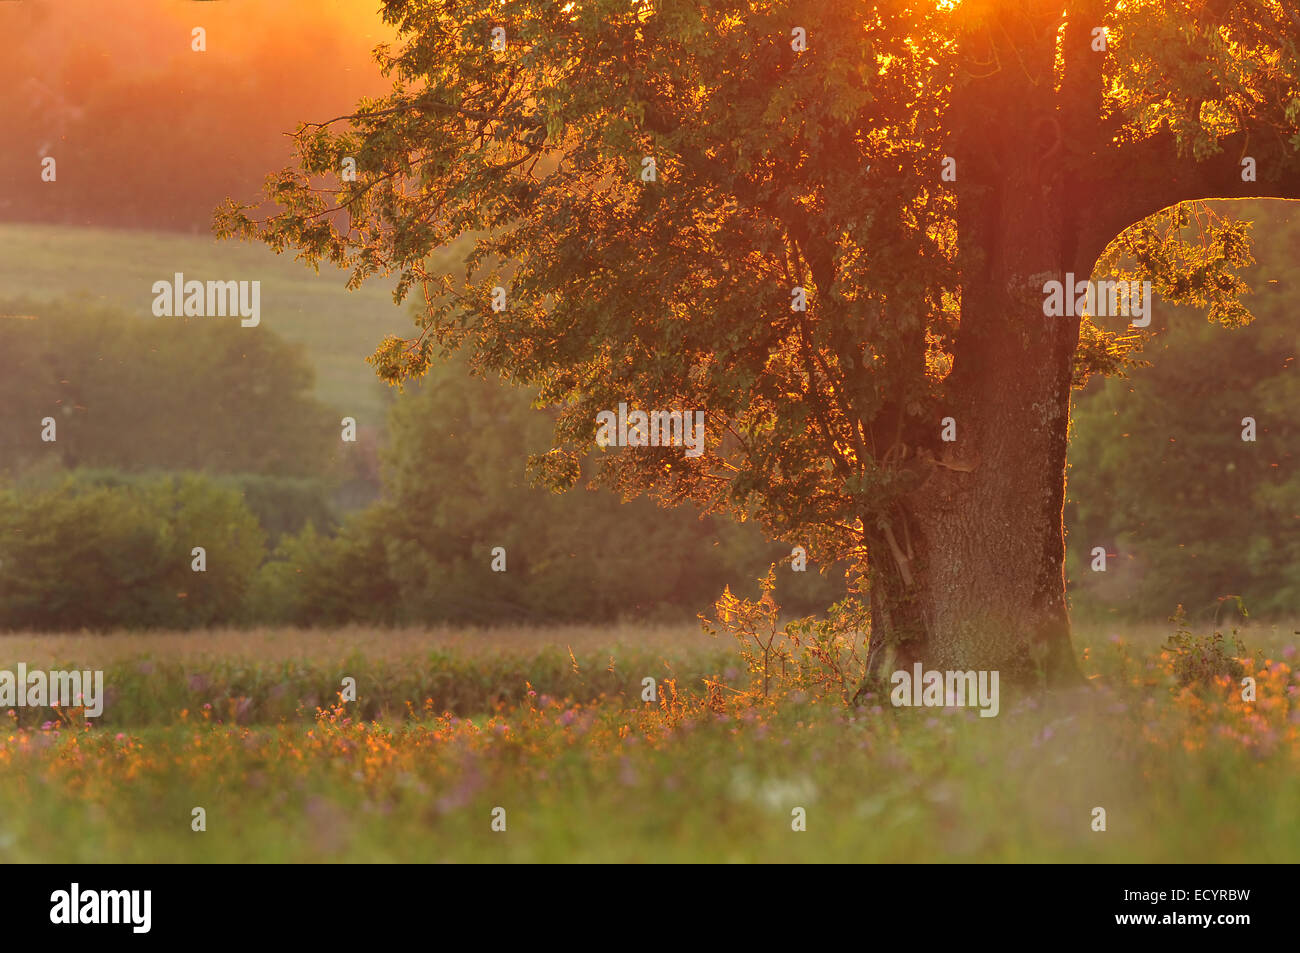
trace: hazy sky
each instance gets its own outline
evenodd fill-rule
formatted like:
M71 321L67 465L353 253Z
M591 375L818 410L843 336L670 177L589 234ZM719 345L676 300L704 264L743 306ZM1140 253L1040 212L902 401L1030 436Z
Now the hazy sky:
M372 48L395 37L378 16L379 0L217 0L210 2L180 0L21 0L0 3L0 130L0 220L206 231L213 207L225 196L254 199L266 174L287 164L287 133L301 121L329 118L350 110L360 97L379 95L388 87L373 59ZM57 183L40 182L41 159L49 155L57 160ZM206 30L206 52L192 50L192 30Z

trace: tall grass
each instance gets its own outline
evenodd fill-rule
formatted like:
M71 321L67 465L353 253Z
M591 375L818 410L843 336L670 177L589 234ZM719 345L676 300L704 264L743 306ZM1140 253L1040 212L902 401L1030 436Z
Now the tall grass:
M261 633L2 641L6 660L20 643L53 659L99 650L120 693L97 723L34 725L12 715L0 729L0 861L872 861L1293 862L1300 858L1300 706L1295 641L1287 626L1246 631L1247 652L1232 660L1256 683L1256 700L1244 701L1238 677L1223 673L1202 633L1180 641L1167 626L1142 632L1082 631L1076 639L1089 687L1005 700L998 718L980 718L973 709L896 709L879 697L855 710L838 695L772 677L764 694L733 647L686 630L432 633ZM344 673L357 678L358 701L340 704L335 693ZM193 808L206 809L207 830L191 830ZM491 830L495 807L506 808L507 830ZM643 701L643 677L655 677L654 701ZM791 829L796 808L806 812L806 831ZM1096 808L1106 810L1106 830L1094 830ZM252 699L242 712L226 708L237 698Z

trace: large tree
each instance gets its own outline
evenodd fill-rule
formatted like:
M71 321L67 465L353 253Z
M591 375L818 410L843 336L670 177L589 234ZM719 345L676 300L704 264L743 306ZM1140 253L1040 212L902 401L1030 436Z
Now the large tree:
M980 0L955 3L918 0L384 0L401 41L378 52L394 83L391 95L297 132L298 166L269 180L270 210L230 203L219 213L217 229L353 267L354 281L399 272L398 294L422 292L418 336L383 342L372 359L382 377L399 382L450 349L468 349L477 369L539 386L543 401L560 409L553 451L537 461L558 486L576 480L578 456L598 454L597 481L760 519L772 532L823 559L854 557L867 567L872 611L871 665L1001 670L1006 678L1075 679L1064 586L1062 509L1071 386L1122 363L1136 335L1076 317L1045 317L1044 282L1099 273L1152 280L1159 295L1241 321L1239 268L1248 258L1244 228L1209 216L1198 200L1242 196L1300 197L1298 17L1283 0ZM695 458L669 447L606 449L595 444L598 411L629 408L706 410L707 452ZM431 273L423 264L433 250L467 236L472 245L463 277Z

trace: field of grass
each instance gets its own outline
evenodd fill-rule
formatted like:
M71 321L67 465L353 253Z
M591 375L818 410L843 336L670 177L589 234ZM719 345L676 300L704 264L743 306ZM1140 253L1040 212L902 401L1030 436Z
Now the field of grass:
M999 716L981 719L973 709L895 708L879 697L857 710L795 671L774 678L765 698L734 643L687 626L453 631L277 631L0 637L0 666L104 667L109 700L102 717L85 725L72 712L0 711L0 861L412 861L1012 861L1294 862L1300 859L1300 698L1292 627L1255 625L1243 633L1247 651L1229 650L1241 672L1218 673L1212 644L1162 649L1173 626L1075 633L1089 687L1056 694L1015 697L1004 689ZM357 701L342 704L336 694L345 675L356 679ZM1256 678L1257 700L1241 699L1241 673ZM206 810L206 831L190 830L195 806ZM656 701L641 700L646 677L656 678ZM1106 810L1106 831L1092 830L1096 807ZM492 830L495 808L505 808L505 831ZM807 830L791 829L796 808L804 810Z
M345 290L346 274L323 264L319 276L288 253L278 256L261 244L216 241L211 235L186 235L57 226L0 224L0 299L27 297L40 301L84 294L97 303L112 305L150 320L166 320L152 316L152 284L181 271L190 280L261 280L261 325L303 346L316 372L316 393L322 400L362 421L382 422L383 387L364 360L388 333L413 334L413 327L406 305L395 306L391 297L393 281L373 280L355 292ZM447 260L456 261L459 255L449 250Z

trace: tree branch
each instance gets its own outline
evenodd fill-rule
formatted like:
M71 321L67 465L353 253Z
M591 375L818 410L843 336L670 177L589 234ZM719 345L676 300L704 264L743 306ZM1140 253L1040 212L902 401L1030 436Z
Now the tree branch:
M1271 125L1265 124L1220 139L1221 151L1198 161L1190 155L1179 155L1173 133L1166 127L1150 138L1114 148L1101 158L1095 174L1088 177L1072 200L1084 211L1080 218L1080 238L1077 263L1090 267L1111 240L1127 227L1167 207L1186 201L1256 198L1300 199L1300 157ZM1256 160L1256 181L1242 181L1242 160L1247 154Z

